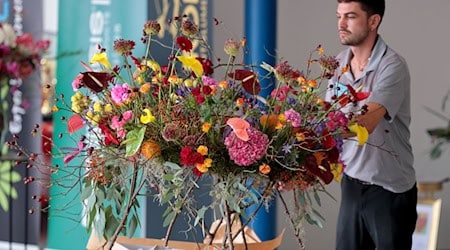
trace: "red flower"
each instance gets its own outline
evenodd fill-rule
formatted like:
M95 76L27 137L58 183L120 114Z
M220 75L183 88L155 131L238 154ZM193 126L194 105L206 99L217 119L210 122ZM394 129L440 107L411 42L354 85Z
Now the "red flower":
M209 59L200 57L195 58L202 64L203 70L205 76L211 76L214 72L213 64L212 63Z
M189 52L191 51L193 47L192 43L187 37L183 36L179 36L176 38L176 42L180 49L184 51Z
M106 146L108 146L112 143L117 145L121 144L120 143L117 139L112 133L110 129L104 124L106 123L101 123L100 122L99 127L104 135L105 135L105 139L104 142Z
M212 91L211 87L207 86L203 86L202 88L202 92L206 95L210 95L212 92Z
M199 153L195 151L190 147L184 146L186 147L183 147L180 153L180 160L183 166L193 166L197 163L201 164L204 160L204 157Z

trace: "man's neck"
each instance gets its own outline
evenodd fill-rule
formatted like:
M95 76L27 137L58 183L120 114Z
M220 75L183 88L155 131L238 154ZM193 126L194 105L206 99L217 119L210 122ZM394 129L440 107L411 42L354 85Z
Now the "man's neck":
M369 35L365 41L359 45L350 47L353 55L353 60L354 60L359 64L364 64L370 57L378 37L377 33L372 33L374 34Z

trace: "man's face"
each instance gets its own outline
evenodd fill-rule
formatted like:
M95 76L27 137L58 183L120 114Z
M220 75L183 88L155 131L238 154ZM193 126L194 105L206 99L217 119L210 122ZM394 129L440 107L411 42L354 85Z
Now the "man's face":
M336 14L338 19L338 26L339 36L340 40L343 45L356 46L362 44L368 36L369 32L368 17L366 12L361 9L360 3L356 2L351 2L347 3L339 3L338 5Z

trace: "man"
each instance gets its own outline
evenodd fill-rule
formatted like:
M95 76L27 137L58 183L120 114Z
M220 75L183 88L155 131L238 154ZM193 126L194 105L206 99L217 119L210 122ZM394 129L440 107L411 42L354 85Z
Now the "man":
M344 140L342 159L346 167L341 185L342 193L337 229L336 249L341 250L361 249L394 250L411 249L417 215L416 211L417 195L416 181L409 130L410 119L410 77L407 65L404 59L390 48L386 44L378 33L378 29L384 15L385 5L384 0L337 0L338 4L337 11L339 38L342 44L349 47L337 56L340 66L334 78L330 80L330 87L328 91L328 98L335 98L344 93L349 94L349 86L358 91L370 93L369 97L355 105L351 103L344 108L346 112L354 112L353 120L368 130L370 136L366 144L360 146L352 133Z

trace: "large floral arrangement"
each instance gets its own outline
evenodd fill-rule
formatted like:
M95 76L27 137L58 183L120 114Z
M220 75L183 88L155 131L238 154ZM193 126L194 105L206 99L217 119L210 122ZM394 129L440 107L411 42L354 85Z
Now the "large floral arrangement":
M13 170L10 157L7 157L8 151L8 147L4 145L8 130L10 109L9 102L12 97L21 98L21 94L15 95L22 84L22 80L26 79L32 72L36 70L40 62L41 57L45 53L49 46L49 41L45 40L34 41L33 35L25 33L18 36L11 25L5 22L0 24L0 101L1 105L0 110L0 145L2 145L0 152L0 156L2 156L2 160L0 164L0 186L4 187L0 189L0 207L7 212L9 208L8 196L14 199L18 197L17 190L11 185L21 180L19 173Z
M281 198L301 246L301 224L305 221L320 225L322 218L312 205L315 201L319 202L319 194L343 170L339 158L343 133L350 131L357 132L364 141L364 130L349 119L349 115L340 111L342 106L355 104L356 100L354 91L333 97L330 103L321 98L327 81L335 72L338 64L334 57L323 55L323 49L320 45L313 51L304 71L297 70L285 61L275 65L254 65L241 63L245 40L227 39L224 49L229 58L227 63L221 64L211 58L193 56L193 42L209 48L195 24L185 17L178 17L169 21L179 31L172 45L165 45L155 39L161 25L154 20L144 24L142 41L146 44L146 54L141 57L133 54L135 42L123 39L115 40L113 49L123 58L123 65L112 65L108 60L108 52L101 45L89 64L101 66L100 70L93 70L90 65L83 63L85 71L76 76L72 84L74 92L69 101L60 96L54 111L68 113L61 118L66 122L72 138L77 138L75 147L69 150L59 149L64 159L64 166L49 166L56 172L71 172L67 176L77 175L82 187L82 198L89 227L108 240L110 246L121 232L131 236L139 223L137 196L151 190L162 204L167 205L164 223L167 228L166 244L169 239L173 224L181 212L191 217L189 227L202 227L211 244L216 234L203 221L206 213L215 213L226 225L226 239L222 240L224 248L231 246L238 232L232 232L231 228L236 218L247 218L239 232L251 221L257 211L277 196ZM199 204L191 194L199 186L199 179L213 178L209 193L211 204ZM274 89L267 98L259 96L261 79L272 79ZM151 55L156 48L169 50L168 62L157 62ZM292 193L295 201L291 207L284 197L288 193ZM34 166L39 165L37 155L27 152ZM251 215L245 212L250 205L258 207ZM77 157L83 164L72 165ZM264 69L265 74L257 73L256 68ZM220 76L213 74L221 70Z

